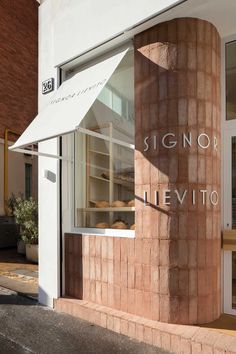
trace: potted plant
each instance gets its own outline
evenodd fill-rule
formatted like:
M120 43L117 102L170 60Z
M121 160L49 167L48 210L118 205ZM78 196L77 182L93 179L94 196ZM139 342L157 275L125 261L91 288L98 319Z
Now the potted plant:
M15 218L14 214L17 203L17 201L21 200L22 198L22 196L20 194L18 198L12 193L7 202L8 209L9 213L9 215L13 216L15 220ZM20 227L18 224L18 234L17 249L17 253L24 255L26 255L26 246L23 240L22 240L19 230L20 232Z
M16 219L16 223L20 225L20 235L26 246L26 258L31 261L37 263L38 261L38 207L36 202L31 198L27 200L21 198L17 198L15 207L14 211L14 215Z

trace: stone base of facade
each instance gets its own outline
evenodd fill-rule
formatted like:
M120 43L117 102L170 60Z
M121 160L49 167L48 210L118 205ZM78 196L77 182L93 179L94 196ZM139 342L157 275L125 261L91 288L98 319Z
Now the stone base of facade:
M202 328L197 326L193 326L169 324L146 319L141 317L100 305L87 301L68 298L61 298L54 301L54 307L56 311L66 313L77 317L113 331L130 337L135 339L177 354L179 353L184 354L236 354L236 337L206 328Z

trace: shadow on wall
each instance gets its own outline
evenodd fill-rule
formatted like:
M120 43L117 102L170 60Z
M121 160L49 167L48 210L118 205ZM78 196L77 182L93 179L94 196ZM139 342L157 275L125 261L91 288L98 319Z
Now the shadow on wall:
M82 235L78 235L75 238L73 235L65 234L65 293L67 296L71 296L79 299L83 299L84 284L86 287L86 283L83 282L83 272L82 249ZM89 269L89 263L87 268L85 263L85 268ZM86 263L86 259L84 262ZM88 286L88 280L87 283ZM88 261L89 262L89 258Z
M160 242L159 256L160 276L160 295L166 298L170 308L159 320L177 323L197 323L208 322L220 314L220 202L219 198L220 188L220 67L220 40L216 30L210 23L196 19L178 19L158 25L136 37L134 42L135 50L135 113L136 117L135 158L136 238L158 238ZM189 306L190 297L195 310L191 313Z
M207 55L203 52L200 59L204 62L198 63L197 59L199 55L197 46L198 34L195 19L178 19L178 25L175 20L168 23L168 32L166 23L144 33L137 37L135 45L136 130L135 174L136 196L136 211L156 211L156 222L162 227L162 214L165 221L165 235L161 235L159 230L155 232L156 236L171 239L186 238L187 234L191 239L197 239L199 230L203 234L206 227L206 217L207 213L219 212L220 156L218 144L220 139L219 110L219 85L217 81L217 73L208 76L204 71L205 82L204 86L198 72L207 65ZM144 234L145 230L140 230L136 228L136 232ZM215 38L219 48L219 42L216 31ZM215 231L219 232L219 224ZM214 219L216 223L220 220ZM179 235L179 226L181 230Z

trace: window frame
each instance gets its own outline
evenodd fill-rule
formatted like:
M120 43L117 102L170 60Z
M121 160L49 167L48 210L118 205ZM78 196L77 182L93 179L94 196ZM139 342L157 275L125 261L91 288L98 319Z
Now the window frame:
M32 164L26 162L25 165L25 197L26 199L30 199L32 196ZM28 197L26 193L28 188L28 186L29 188L29 195ZM29 173L28 177L27 175L27 170ZM30 183L29 184L29 185L26 184Z
M227 112L226 109L226 45L232 42L236 41L236 34L228 36L221 39L221 110L221 129L222 141L221 170L221 194L222 192L221 201L221 224L223 229L231 229L232 217L231 203L228 202L231 200L231 182L228 181L231 179L231 159L228 158L229 146L231 142L228 138L236 129L236 120L227 120L226 117ZM236 315L236 310L232 309L232 290L231 285L232 259L231 255L232 251L222 250L222 270L221 275L222 289L221 293L222 297L222 310L227 314Z
M236 121L236 118L228 119L227 118L227 112L228 114L227 107L227 94L226 96L227 88L227 69L226 65L227 57L227 45L234 43L236 44L236 39L234 35L233 37L231 37L227 40L223 42L224 44L224 56L223 60L224 64L224 82L223 80L224 88L224 112L224 118L225 122L231 122Z
M71 169L70 184L66 187L69 188L71 210L70 217L70 229L72 233L79 234L95 236L99 236L129 238L135 238L135 230L125 229L113 229L109 228L105 229L101 228L93 228L79 227L75 226L75 136L76 132L70 134L70 138L65 143L70 145L69 151L70 150L71 159L72 163L70 165ZM82 70L98 61L97 57L93 62L93 60L88 63L76 67L74 74ZM107 56L113 55L114 51L111 51L104 54L103 56L99 57L100 61L104 60ZM64 77L67 78L71 77L71 72L67 71ZM127 52L134 51L133 46L129 46L131 49ZM134 151L135 149L135 143L134 145ZM118 49L116 47L115 51Z

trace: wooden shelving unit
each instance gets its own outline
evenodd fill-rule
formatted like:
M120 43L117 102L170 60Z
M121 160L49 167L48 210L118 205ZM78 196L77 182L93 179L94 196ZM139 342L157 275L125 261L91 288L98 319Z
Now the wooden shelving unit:
M133 189L133 182L131 182L123 180L116 178L113 177L113 184L115 184L123 186L128 188ZM99 176L91 176L93 175L89 176L89 178L93 178L99 180L110 183L110 180Z
M84 208L77 208L77 212L83 215L84 224L88 227L95 227L93 219L99 220L99 217L96 218L94 213L98 213L99 216L102 213L108 213L108 217L104 214L101 217L101 223L105 217L107 222L112 225L116 216L120 213L134 213L136 207L123 206L125 207L112 207L99 208L91 205L100 200L106 200L110 206L116 200L128 200L134 198L134 181L124 179L123 177L119 178L119 174L114 167L119 167L121 171L125 170L127 167L133 168L133 164L132 155L131 157L124 153L124 147L114 146L112 139L118 130L122 141L122 133L123 135L123 139L130 133L113 126L113 123L109 123L99 127L89 128L94 132L98 133L102 132L111 139L108 141L105 141L97 137L86 135L86 199ZM127 198L123 197L127 194ZM126 219L130 219L128 215Z

